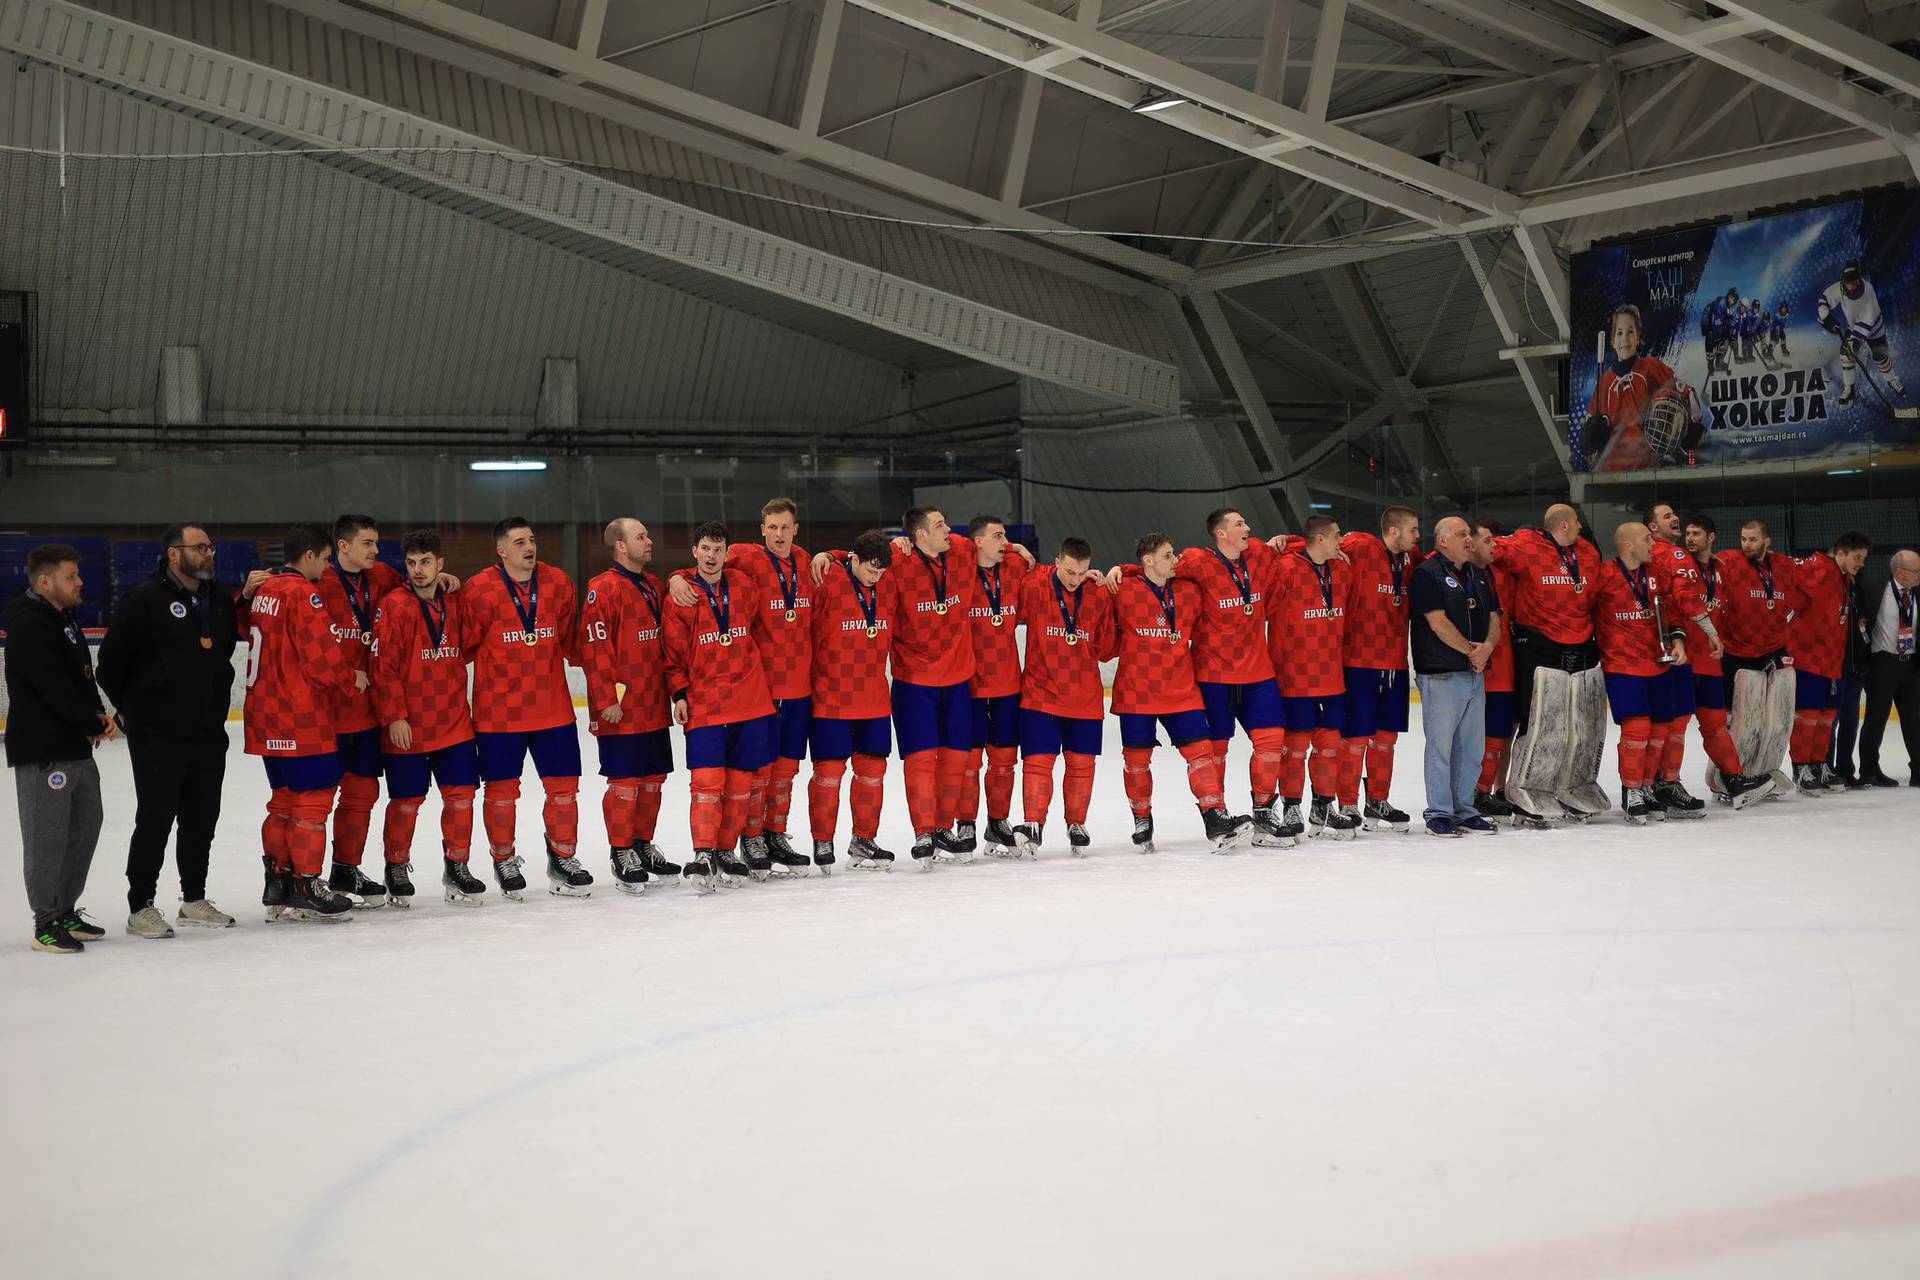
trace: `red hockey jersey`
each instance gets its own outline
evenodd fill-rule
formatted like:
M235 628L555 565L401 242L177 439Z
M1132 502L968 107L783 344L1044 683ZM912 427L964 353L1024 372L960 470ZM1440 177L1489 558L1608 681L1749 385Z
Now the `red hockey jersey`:
M1411 613L1410 589L1413 573L1424 557L1418 549L1402 553L1388 552L1379 534L1357 532L1344 535L1339 546L1349 559L1343 663L1348 666L1380 670L1407 670Z
M1316 568L1303 549L1280 556L1271 577L1267 602L1269 654L1284 697L1327 697L1345 693L1343 662L1346 602L1350 594L1349 566L1335 558Z
M1547 532L1528 529L1495 540L1495 563L1508 569L1516 595L1501 598L1511 624L1530 627L1559 644L1581 644L1593 638L1593 588L1603 563L1595 547L1582 537L1570 548L1561 548Z
M727 569L709 597L704 592L692 607L667 601L664 655L669 697L688 699L689 729L740 722L771 714L774 709L762 659L752 635L751 620L762 602L752 580L742 571ZM695 591L702 591L702 580L695 579Z
M1270 678L1275 674L1266 643L1266 594L1277 553L1264 542L1252 539L1238 561L1229 562L1213 547L1190 547L1180 554L1175 576L1194 583L1202 595L1201 611L1193 626L1196 679L1209 683L1248 684Z
M634 574L617 565L590 580L579 629L579 657L586 679L589 728L596 735L624 735L657 731L671 724L662 651L665 602L661 580L651 573ZM623 718L616 724L605 724L598 714L615 701L616 685L627 686L619 702Z
M328 612L332 634L350 667L372 674L375 664L372 644L376 636L376 617L381 603L389 593L406 585L404 577L387 564L377 562L361 573L351 575L335 564L329 564L316 586ZM377 727L381 722L375 710L371 685L367 690L355 692L351 686L335 695L333 707L336 734L350 734Z
M1720 628L1727 653L1735 657L1759 658L1787 648L1790 611L1801 606L1800 570L1792 558L1777 552L1767 552L1758 565L1737 548L1716 553L1725 600Z
M1489 693L1503 692L1510 693L1515 691L1515 670L1510 612L1503 612L1501 632L1484 672L1485 691ZM1495 592L1503 610L1507 610L1511 594L1516 589L1511 568L1497 561L1488 571L1493 581Z
M1671 604L1662 598L1659 577L1649 565L1629 573L1616 558L1603 565L1595 592L1594 615L1603 671L1612 675L1657 676L1669 669L1660 660L1664 651L1656 624L1656 608L1664 617ZM1670 619L1668 626L1679 625Z
M1610 361L1602 367L1591 411L1605 414L1611 423L1611 437L1605 456L1598 469L1603 472L1644 470L1653 465L1653 452L1643 433L1647 410L1656 393L1678 386L1678 379L1672 368L1656 357L1641 354L1633 359L1626 373L1617 373L1615 363Z
M405 719L412 733L411 753L429 753L473 738L468 689L468 666L461 643L459 592L436 592L434 601L423 601L409 585L388 593L380 602L376 623L375 669L371 688L377 717L383 727ZM397 750L388 738L382 746Z
M1200 591L1192 582L1175 578L1159 591L1132 565L1114 598L1115 603L1118 663L1112 694L1113 713L1163 715L1204 708L1193 670L1192 627L1202 608Z
M534 732L572 723L576 717L565 673L565 664L577 654L576 589L566 573L541 561L527 584L513 582L498 563L471 576L460 591L461 645L474 666L473 715L476 732ZM526 644L530 628L536 643Z
M330 616L317 586L293 569L284 568L262 583L252 601L248 620L250 645L244 713L245 750L248 754L285 757L314 756L337 750L337 731L332 708L339 694L353 687L355 670L331 631Z
M836 719L866 719L888 716L891 710L888 664L892 647L895 588L890 568L871 589L859 585L846 561L838 561L814 588L811 618L813 662L811 693L813 716Z
M1844 659L1849 631L1853 625L1851 584L1830 553L1821 552L1795 561L1798 572L1800 594L1790 626L1789 647L1794 667L1830 679L1839 679L1844 673Z
M947 553L931 558L912 548L896 551L887 576L894 580L893 674L897 681L940 688L972 679L975 666L968 615L976 587L977 552L972 540L954 533Z
M765 664L771 696L781 700L811 696L811 617L813 586L808 554L796 544L784 562L773 555L762 542L730 545L726 564L729 569L744 573L753 584L761 602L752 616L753 637Z
M1111 593L1090 581L1083 581L1077 590L1056 592L1056 577L1050 566L1027 575L1020 609L1027 629L1025 669L1022 686L1022 710L1081 719L1098 719L1104 715L1104 695L1098 663L1116 656L1117 646Z
M1022 680L1021 657L1015 630L1021 621L1020 603L1026 578L1031 571L1024 557L1010 550L999 565L990 570L973 565L974 587L967 613L974 655L974 670L969 686L976 698L1001 697L1020 693Z

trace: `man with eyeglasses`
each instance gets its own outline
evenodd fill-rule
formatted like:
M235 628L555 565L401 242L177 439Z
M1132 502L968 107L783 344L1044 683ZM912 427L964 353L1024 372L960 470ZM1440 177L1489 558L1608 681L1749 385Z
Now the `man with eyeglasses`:
M151 576L120 600L99 651L98 682L111 700L128 738L137 804L126 869L129 907L127 933L152 940L173 937L173 927L154 903L169 834L177 829L176 860L181 890L176 922L187 927L228 928L235 920L206 899L209 853L220 812L237 626L233 598L215 585L215 548L204 527L178 524L163 534L164 555Z

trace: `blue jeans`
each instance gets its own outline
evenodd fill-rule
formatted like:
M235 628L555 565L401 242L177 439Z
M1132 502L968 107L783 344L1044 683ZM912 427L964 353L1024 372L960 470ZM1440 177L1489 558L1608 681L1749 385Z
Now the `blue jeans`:
M1468 671L1421 674L1416 677L1422 700L1422 724L1425 747L1426 819L1443 818L1460 822L1478 815L1473 800L1483 758L1485 742L1485 695L1483 674Z

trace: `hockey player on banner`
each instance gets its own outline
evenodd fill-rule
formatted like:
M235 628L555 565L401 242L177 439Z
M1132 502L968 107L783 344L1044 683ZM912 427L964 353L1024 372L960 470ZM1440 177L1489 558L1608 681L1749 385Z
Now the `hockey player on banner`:
M1639 307L1629 304L1614 309L1607 333L1615 358L1602 363L1590 409L1575 442L1594 472L1645 469L1661 461L1682 462L1697 448L1704 433L1702 404L1696 389L1683 381L1666 362L1642 352L1643 324Z
M1820 324L1841 339L1840 368L1842 391L1836 403L1839 408L1850 408L1855 402L1860 346L1865 344L1880 378L1897 398L1905 400L1907 390L1891 364L1889 341L1880 301L1872 283L1864 277L1858 259L1846 261L1839 280L1824 290L1815 307ZM1901 418L1920 418L1920 407L1892 405L1874 384L1873 375L1868 374L1868 384L1892 415Z

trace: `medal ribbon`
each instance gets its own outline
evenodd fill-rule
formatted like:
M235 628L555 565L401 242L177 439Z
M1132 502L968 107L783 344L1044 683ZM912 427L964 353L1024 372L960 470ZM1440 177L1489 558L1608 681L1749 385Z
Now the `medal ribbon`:
M1914 622L1915 606L1914 594L1912 590L1903 590L1895 584L1894 588L1898 621L1900 626L1911 628Z
M1577 587L1582 584L1577 544L1573 547L1562 547L1555 541L1553 544L1560 557L1567 572ZM1552 539L1550 535L1544 535L1550 543Z
M646 602L655 619L657 629L662 626L662 603L658 593L642 574L637 574L617 564L615 568L629 581L633 584Z
M1211 551L1227 569L1234 584L1241 596L1243 604L1251 604L1251 568L1246 564L1244 556L1238 561L1230 560L1216 547L1212 547Z
M868 630L873 631L877 626L878 584L871 588L871 594L863 594L863 588L854 572L850 558L841 562Z
M707 599L721 636L730 636L730 586L723 572L717 594L713 584L697 574L694 579L701 587Z
M786 561L782 560L763 544L762 549L772 564L779 584L786 611L795 611L800 581L800 570L791 553ZM786 569L792 569L792 575L790 580Z
M1331 611L1333 607L1333 592L1332 575L1333 571L1331 562L1324 565L1315 564L1309 560L1319 584L1321 594L1327 609Z
M422 616L423 623L432 641L433 648L437 651L442 647L445 633L448 606L446 598L436 592L435 602L431 602L415 593L415 597ZM434 607L436 601L438 605L437 616Z
M1759 559L1751 561L1762 585L1766 598L1770 603L1774 598L1774 577L1771 566L1770 553L1764 553Z
M372 598L371 587L364 572L350 575L335 563L332 567L345 592L350 609L363 635L371 635L373 628L374 602Z
M1627 583L1643 609L1651 612L1652 608L1649 585L1646 579L1646 570L1643 566L1637 579L1633 570L1628 569L1623 560L1616 559L1616 563L1619 567Z
M525 636L537 637L538 596L538 580L537 565L534 575L528 582L528 604L523 607L517 585L502 565L495 564L496 570L507 587L512 604L523 625Z
M1053 589L1060 615L1070 640L1077 638L1077 619L1083 603L1084 582L1072 592L1074 602L1072 613L1068 612L1066 595L1056 575L1053 580Z
M999 565L994 566L990 577L989 570L976 566L976 572L983 591L988 601L992 616L999 617L1002 611L1001 569Z
M1168 628L1177 634L1176 592L1174 581L1169 581L1164 590L1149 579L1145 579L1147 584L1161 607Z
M935 604L944 605L947 598L947 568L946 553L942 553L938 560L929 556L917 546L912 549L916 555L926 566L935 583Z

